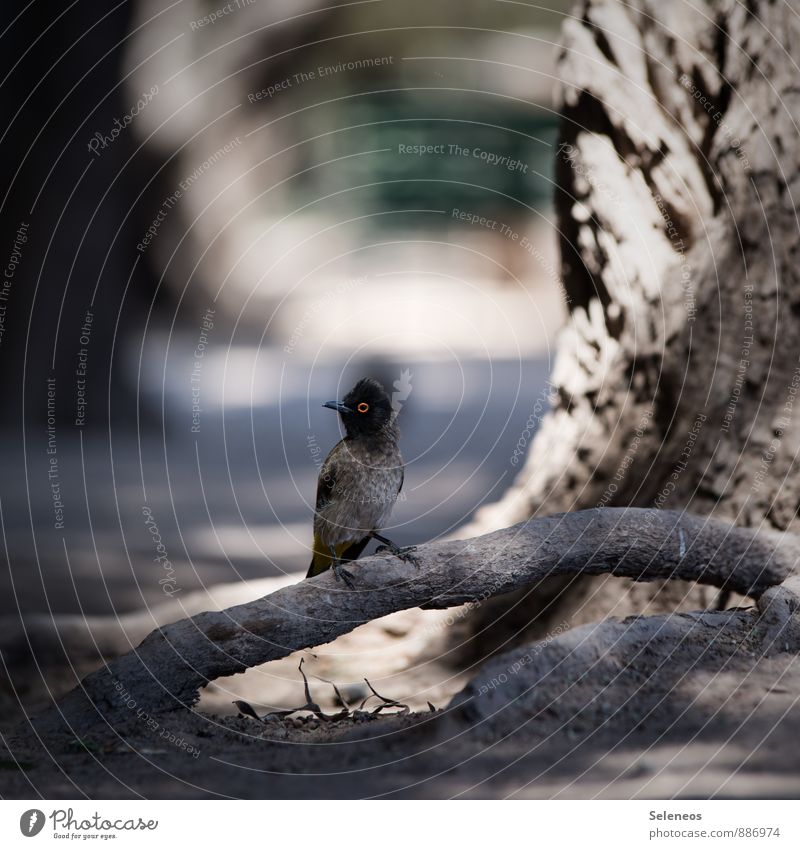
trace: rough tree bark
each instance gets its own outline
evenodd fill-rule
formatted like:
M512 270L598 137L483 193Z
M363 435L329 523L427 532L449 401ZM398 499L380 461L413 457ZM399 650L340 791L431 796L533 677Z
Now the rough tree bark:
M565 24L558 66L562 120L556 167L556 202L569 321L561 337L553 379L553 404L531 447L525 468L503 500L482 510L467 531L478 534L548 512L620 505L686 508L746 525L796 530L800 485L793 471L800 440L796 398L800 377L800 273L797 211L800 95L796 80L800 50L798 4L718 2L710 3L585 0ZM606 614L619 596L595 583L574 584L560 607L571 607L574 621L593 621ZM692 607L708 605L713 596L696 592L684 598ZM675 586L659 606L670 609L686 590ZM528 607L528 615L552 599L552 586ZM653 589L632 596L638 609L653 601Z
M409 574L410 565L392 557L372 557L353 565L357 590L346 590L330 573L281 589L261 599L217 612L205 612L153 631L139 647L91 675L37 722L38 731L51 734L66 723L72 733L105 722L112 724L130 712L129 702L152 714L195 705L201 688L211 681L287 655L296 650L326 643L362 624L395 611L419 606L443 608L487 599L538 582L551 575L618 574L639 581L678 578L729 588L756 598L797 574L800 543L795 536L766 531L757 532L679 512L618 509L587 511L534 520L475 539L436 543L420 548L421 568Z

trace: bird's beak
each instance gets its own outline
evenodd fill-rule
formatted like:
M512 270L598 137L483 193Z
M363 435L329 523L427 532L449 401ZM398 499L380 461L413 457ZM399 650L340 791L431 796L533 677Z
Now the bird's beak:
M340 413L352 413L353 411L343 403L338 401L327 401L322 406L326 408L332 409Z

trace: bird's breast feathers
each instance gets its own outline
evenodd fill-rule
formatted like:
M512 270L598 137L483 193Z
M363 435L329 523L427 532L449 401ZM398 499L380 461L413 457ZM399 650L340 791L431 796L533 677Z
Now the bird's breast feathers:
M329 545L362 538L371 531L381 529L388 520L403 483L403 460L396 444L371 445L345 439L337 445L326 460L321 471L314 531Z

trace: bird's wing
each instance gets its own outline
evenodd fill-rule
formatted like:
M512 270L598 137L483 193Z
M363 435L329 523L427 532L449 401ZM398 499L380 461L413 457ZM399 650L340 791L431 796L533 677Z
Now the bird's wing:
M336 484L337 472L336 462L343 440L333 448L324 462L319 475L316 495L315 508L317 512L330 502L332 494Z
M319 473L314 510L318 513L330 503L336 485L337 475L337 457L342 449L342 439L331 451L325 460ZM312 548L313 554L311 563L306 577L312 577L328 569L332 562L331 553L328 547L323 544L317 533L315 533ZM336 553L339 558L351 543L345 543L336 547Z

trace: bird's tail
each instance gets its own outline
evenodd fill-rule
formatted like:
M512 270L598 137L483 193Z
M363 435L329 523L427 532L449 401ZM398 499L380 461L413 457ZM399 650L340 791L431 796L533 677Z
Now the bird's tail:
M331 567L333 558L330 548L323 543L316 533L314 537L313 554L306 578L313 577L322 573ZM357 542L346 542L335 546L336 556L342 562L352 561L358 558L369 541L369 536Z

